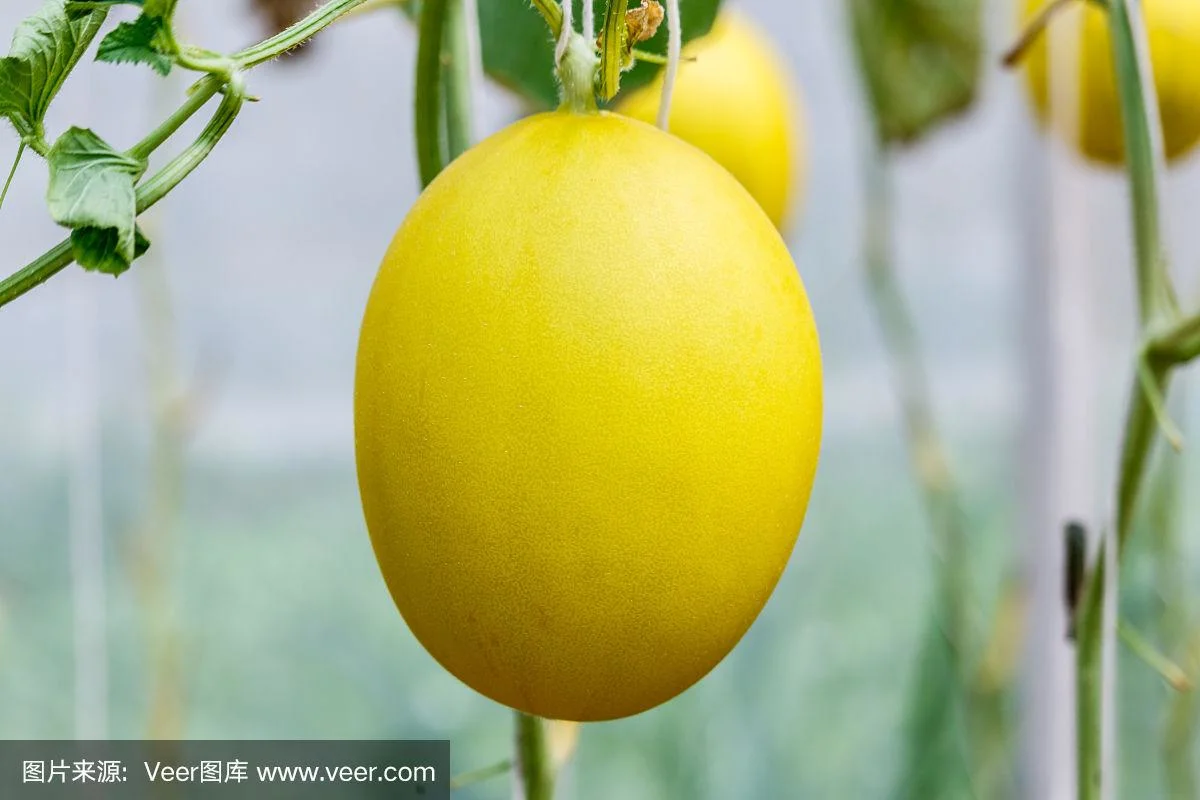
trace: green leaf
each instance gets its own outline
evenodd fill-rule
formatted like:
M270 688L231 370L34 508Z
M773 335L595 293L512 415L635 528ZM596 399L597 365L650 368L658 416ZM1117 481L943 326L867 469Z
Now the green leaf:
M173 64L173 60L169 46L164 36L164 21L144 13L133 22L123 22L103 39L98 48L96 59L103 62L116 63L138 63L147 64L164 77L168 75Z
M122 274L129 268L131 261L126 260L121 250L119 233L114 229L93 227L89 226L72 230L71 237L74 259L85 269L115 276ZM150 248L150 243L139 227L134 228L134 259L142 256Z
M983 49L981 0L850 0L852 23L857 52L879 137L885 144L915 141L937 125L969 107L976 96L981 70Z
M9 55L0 60L0 114L9 118L22 136L40 135L42 124L47 110L66 78L84 53L105 19L106 11L102 9L73 14L68 12L63 0L47 0L40 10L19 24L14 34Z
M536 109L554 108L558 105L558 88L554 73L554 43L543 17L524 0L478 0L484 67L489 76L521 95ZM684 42L707 33L716 17L722 0L685 0L682 4L682 37ZM650 82L662 66L642 62L622 75L621 88L625 91ZM667 28L665 21L654 38L638 45L639 49L660 53L666 52ZM594 0L597 28L604 18L606 7L604 0ZM581 14L575 13L577 25Z
M72 236L76 259L86 268L117 275L128 268L138 254L135 184L145 171L146 163L115 150L90 130L73 127L57 140L48 155L50 175L47 203L52 217L59 224L73 229Z

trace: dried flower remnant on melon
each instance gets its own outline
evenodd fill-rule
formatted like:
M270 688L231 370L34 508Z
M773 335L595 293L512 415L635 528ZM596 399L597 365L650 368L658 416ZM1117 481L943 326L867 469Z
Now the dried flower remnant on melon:
M627 36L631 43L638 43L649 40L655 35L664 18L664 8L657 0L646 0L642 5L627 12L626 19Z
M656 34L664 18L664 8L657 0L643 0L642 4L635 8L629 9L626 14L626 35L623 47L628 51L636 45L650 39ZM597 46L603 49L603 32L597 39Z

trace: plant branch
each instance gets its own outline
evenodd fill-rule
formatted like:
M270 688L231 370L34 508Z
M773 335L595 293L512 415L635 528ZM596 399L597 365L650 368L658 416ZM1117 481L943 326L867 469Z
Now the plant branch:
M19 146L15 157L2 190L0 190L0 208L2 208L5 200L22 158L27 146L26 142L22 141Z
M452 778L450 782L450 790L456 791L503 775L511 771L513 765L512 760L506 759L497 763L461 774Z
M442 79L445 110L445 125L448 162L453 161L472 145L472 74L471 51L468 35L467 5L465 0L448 0L445 23L442 59Z
M235 54L231 58L238 68L246 70L273 59L300 45L325 28L368 0L331 0L280 33Z
M145 160L175 133L216 94L222 89L222 82L215 76L209 75L200 79L189 89L186 101L164 121L140 141L127 151L128 155L139 160Z
M1116 67L1127 164L1131 193L1131 206L1134 234L1139 317L1144 327L1173 319L1179 314L1167 269L1159 222L1159 203L1164 146L1144 27L1136 0L1109 0L1109 23L1112 54Z
M1118 634L1129 650L1163 678L1174 691L1185 692L1192 690L1192 682L1182 668L1161 652L1139 632L1125 621L1119 621L1118 626Z
M1102 540L1093 570L1087 582L1076 629L1076 697L1077 797L1081 800L1098 800L1102 776L1101 761L1102 698L1101 683L1101 661L1103 602L1106 565L1105 550L1111 544Z
M1102 542L1080 611L1076 660L1077 744L1078 791L1080 800L1096 800L1112 779L1113 764L1106 763L1105 742L1106 705L1114 701L1106 689L1115 684L1115 678L1105 684L1101 657L1105 631L1105 617L1106 571L1114 587L1118 584L1120 556L1128 540L1137 503L1145 478L1157 423L1153 393L1146 392L1146 381L1166 395L1172 366L1151 360L1145 373L1136 364L1123 438L1118 480L1115 541ZM1139 321L1144 341L1150 331L1175 322L1179 314L1167 269L1159 222L1159 196L1163 158L1161 123L1153 87L1146 36L1138 3L1127 0L1108 0L1108 20L1124 133L1126 166L1130 180Z
M423 187L429 185L447 164L441 111L442 89L442 53L448 0L425 0L421 9L416 69L415 104L415 139L420 179Z
M554 792L554 769L547 742L546 723L543 719L520 712L514 712L516 716L516 726L517 778L519 782L520 796L527 800L552 800Z
M1049 0L1029 21L1022 30L1018 39L1002 56L1002 65L1007 68L1015 67L1020 62L1031 47L1043 34L1048 25L1057 14L1072 4L1083 0Z
M628 0L610 0L601 36L599 95L605 101L612 99L618 92L620 84L620 75L623 66L625 41L627 35L626 20L628 8Z
M1200 312L1192 316L1179 321L1162 333L1152 338L1147 347L1147 355L1153 362L1174 365L1181 365L1200 357Z
M364 0L364 2L350 11L339 20L343 20L383 10L403 10L410 0Z
M246 98L240 75L234 75L230 84L226 85L224 96L213 117L197 138L195 142L169 162L154 175L137 186L137 212L140 214L161 200L204 161L227 132L244 104Z
M245 96L238 76L234 83L226 87L225 97L210 122L192 145L169 162L160 171L137 186L137 213L141 213L155 204L173 189L205 159L228 129L243 104ZM33 289L72 263L74 259L71 241L68 237L22 269L0 282L0 308ZM131 150L147 150L148 145L145 139ZM157 129L148 139L164 138L161 129ZM184 120L173 115L176 131ZM189 108L196 95L202 93L199 89L189 101ZM200 107L202 103L191 108L193 113ZM204 78L200 84L216 79Z
M1174 450L1183 451L1183 435L1176 423L1172 420L1166 407L1164 392L1165 387L1160 385L1158 374L1144 354L1139 357L1136 365L1139 381L1147 403L1158 425L1159 430Z
M1134 377L1123 440L1118 482L1117 513L1116 525L1119 556L1123 553L1132 529L1133 518L1140 492L1145 480L1149 455L1153 444L1157 422L1152 405L1142 385L1142 378ZM1169 385L1170 369L1155 365L1150 371L1151 378L1165 393Z
M31 290L52 277L74 261L72 244L69 238L62 241L22 269L0 282L0 308Z
M193 145L169 163L155 176L139 185L137 191L137 212L141 213L168 193L206 158L215 144L225 133L246 99L241 72L277 57L303 42L367 0L332 0L282 32L236 54L228 59L193 61L194 65L211 72L193 86L187 100L180 108L128 152L139 159L146 158L172 135L218 91L225 91L225 99L213 120ZM23 268L0 282L0 308L33 289L73 262L72 246L69 237ZM27 147L44 156L49 149L40 131L25 132L22 138Z
M50 145L46 140L44 136L44 132L39 125L39 129L27 136L23 136L22 140L28 147L31 150L43 158L47 158L50 149Z

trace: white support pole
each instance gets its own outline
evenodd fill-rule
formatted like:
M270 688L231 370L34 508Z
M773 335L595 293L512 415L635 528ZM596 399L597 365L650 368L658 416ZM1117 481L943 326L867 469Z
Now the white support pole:
M1079 164L1069 151L1069 137L1038 136L1030 129L1022 138L1020 149L1024 183L1019 197L1029 249L1025 261L1023 297L1025 396L1022 466L1025 574L1031 597L1022 687L1020 747L1022 785L1019 796L1051 800L1072 800L1076 795L1074 649L1066 637L1064 525L1073 519L1086 525L1094 540L1096 529L1095 365L1097 357L1092 320L1092 273L1088 249L1088 202ZM1080 17L1074 9L1060 13L1049 27L1052 125L1068 131L1078 130L1078 38Z

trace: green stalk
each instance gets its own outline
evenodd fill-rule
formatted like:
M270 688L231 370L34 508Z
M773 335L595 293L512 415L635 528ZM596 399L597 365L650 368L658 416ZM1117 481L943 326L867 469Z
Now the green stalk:
M605 102L616 95L620 87L620 77L624 62L624 51L627 37L626 20L628 8L628 0L609 0L608 6L601 38L602 42L600 61L599 95Z
M565 109L577 113L591 113L596 111L595 88L595 80L597 72L597 60L593 44L580 35L572 33L557 68L561 98L560 109Z
M464 0L448 0L445 24L442 63L448 161L453 161L471 146L472 111L471 106L471 68Z
M506 774L511 771L513 765L511 760L506 759L497 763L461 774L452 778L450 782L450 791L456 791Z
M1014 44L1002 57L1002 63L1005 67L1012 68L1020 62L1028 50L1043 34L1054 17L1068 7L1079 0L1049 0L1029 21L1022 30L1019 38Z
M1154 96L1148 47L1138 5L1128 0L1109 0L1109 27L1123 123L1126 162L1131 190L1138 310L1144 341L1150 330L1173 321L1178 313L1166 265L1159 222L1159 190L1163 148L1160 118ZM1105 555L1114 542L1102 543L1080 612L1076 658L1078 792L1080 800L1097 800L1108 777L1102 751L1102 726L1105 701L1102 658L1104 633ZM1119 557L1129 537L1134 510L1146 476L1148 456L1155 440L1156 417L1141 378L1135 376L1125 428L1117 489L1115 580L1119 578ZM1151 374L1160 390L1166 390L1171 368L1151 363Z
M517 771L519 784L524 800L552 800L554 792L554 766L549 754L545 720L520 712L514 712L516 716L516 729Z
M1078 619L1076 631L1076 699L1077 795L1080 800L1098 800L1102 781L1101 750L1102 706L1102 685L1101 664L1103 589L1105 578L1105 549L1110 543L1102 542L1084 596Z
M1145 482L1150 453L1154 443L1158 426L1152 403L1140 377L1136 375L1132 381L1124 434L1118 483L1117 512L1118 556L1123 555L1131 531L1135 512L1142 487ZM1149 368L1151 378L1164 394L1169 387L1171 372L1169 367L1150 364Z
M447 164L442 111L442 66L441 62L448 0L424 0L421 10L416 71L415 104L415 137L420 179L423 186L428 186Z
M1177 315L1178 310L1169 279L1159 220L1159 202L1163 156L1162 132L1141 11L1133 0L1109 0L1109 25L1121 107L1127 169L1130 183L1139 315L1144 326L1160 323Z
M205 159L228 130L244 102L244 95L241 86L226 86L226 94L212 119L193 144L169 162L153 176L137 186L137 213L141 213L155 204L171 191ZM47 280L75 261L69 236L27 266L0 282L0 308ZM159 128L132 150L153 150L146 142L153 139L165 140L164 130L173 125L173 132L204 103L193 104L194 96L188 100L191 112L185 115L173 115L171 124ZM211 78L205 78L199 84L205 84ZM212 86L215 91L220 82L215 82Z
M232 61L241 69L246 70L277 57L298 46L368 0L332 0L311 13L280 33L246 49L232 56Z
M1121 620L1118 624L1118 636L1130 651L1154 671L1177 692L1190 692L1191 683L1189 678L1179 665L1170 659L1134 628Z
M28 146L23 140L18 148L18 150L2 190L0 190L0 208L2 208L5 200L25 151Z
M1147 353L1152 362L1174 365L1183 364L1200 356L1200 313L1180 321L1170 328L1152 338L1147 348Z
M127 151L131 157L144 161L175 133L216 94L221 90L222 82L214 76L208 75L196 82L189 90L185 102L165 120L140 141Z
M213 117L194 142L151 177L137 187L137 213L141 213L154 205L169 193L205 160L229 129L243 106L245 99L244 91L239 81L236 85L226 85L224 96Z
M69 265L74 261L72 244L69 238L62 241L22 269L0 282L0 308L40 285Z

